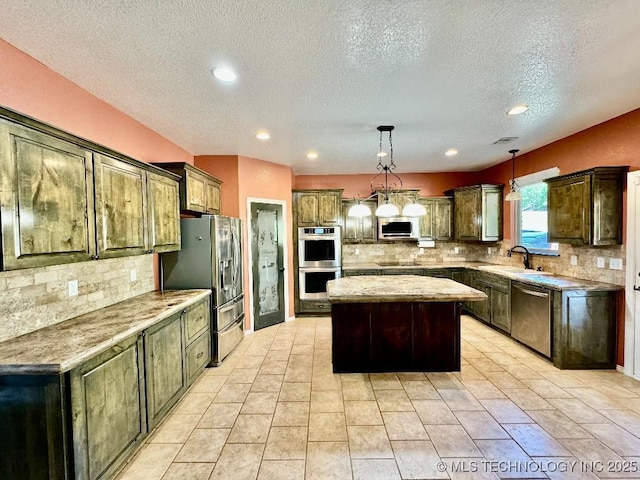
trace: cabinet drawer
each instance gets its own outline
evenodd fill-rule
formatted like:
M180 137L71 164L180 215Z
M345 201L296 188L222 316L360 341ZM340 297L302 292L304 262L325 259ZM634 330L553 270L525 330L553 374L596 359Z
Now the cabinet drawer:
M191 345L187 347L186 352L187 380L187 384L189 385L197 378L200 373L209 362L211 354L211 340L210 331L207 330L195 339Z
M185 329L186 343L190 344L192 340L200 334L203 330L208 328L210 323L210 316L209 299L198 303L187 308L185 316Z
M304 313L320 313L324 312L329 313L331 312L331 305L329 302L313 301L300 301L300 311Z

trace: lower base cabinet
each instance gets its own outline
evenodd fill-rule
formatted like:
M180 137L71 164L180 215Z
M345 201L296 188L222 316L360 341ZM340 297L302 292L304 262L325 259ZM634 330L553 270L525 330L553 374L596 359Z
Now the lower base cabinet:
M145 413L145 400L142 346L142 337L138 336L128 339L70 372L72 421L75 477L86 479L111 478L119 465L118 459L127 456L135 450L147 431Z
M68 372L48 375L0 375L0 415L4 426L0 441L0 479L23 480L56 480L61 479L104 480L111 479L147 436L202 372L210 360L210 331L208 327L209 305L206 297L206 309L198 308L199 302L179 313L166 318L139 334L126 339ZM198 332L197 336L186 340L187 331ZM200 321L201 310L206 312L207 322ZM188 327L190 321L194 327Z

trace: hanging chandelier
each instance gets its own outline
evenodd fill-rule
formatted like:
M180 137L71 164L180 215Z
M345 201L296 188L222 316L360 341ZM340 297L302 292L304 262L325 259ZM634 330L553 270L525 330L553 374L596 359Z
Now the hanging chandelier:
M378 172L372 179L370 184L372 193L366 200L376 197L380 197L378 202L379 204L375 212L375 217L391 217L398 216L400 212L397 206L390 202L390 194L399 192L403 184L401 178L393 172L396 168L393 156L393 152L392 131L396 128L392 125L377 126L377 129L380 133L379 139L378 160L377 168ZM356 199L357 203L349 209L347 215L354 217L363 217L371 215L371 209L366 205L362 204L360 200ZM426 214L426 209L415 201L404 206L402 212L402 216L420 216ZM383 132L388 132L388 154L383 145ZM383 163L383 158L389 157L389 163Z
M510 202L522 200L522 195L519 190L519 186L517 184L515 176L515 155L520 151L517 149L513 149L508 152L512 154L512 178L510 182L510 191L505 198L505 200Z

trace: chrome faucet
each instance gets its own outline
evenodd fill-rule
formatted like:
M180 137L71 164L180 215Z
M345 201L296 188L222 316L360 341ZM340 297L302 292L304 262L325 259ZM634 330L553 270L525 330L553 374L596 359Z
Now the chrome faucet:
M527 248L521 245L516 245L507 251L507 256L511 258L513 252L518 248L524 250L523 255L523 264L526 270L527 269L532 269L532 267L530 261L530 253Z

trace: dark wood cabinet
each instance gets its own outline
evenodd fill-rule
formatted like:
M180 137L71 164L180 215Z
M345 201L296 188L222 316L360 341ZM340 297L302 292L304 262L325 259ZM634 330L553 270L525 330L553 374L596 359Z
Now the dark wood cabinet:
M374 242L377 236L376 227L376 218L374 214L377 205L376 201L372 200L357 201L353 200L342 200L342 214L344 219L343 238L343 243L355 243ZM359 203L366 205L371 210L372 215L363 217L349 217L348 212L350 208Z
M96 256L93 168L92 154L89 150L20 125L0 121L0 196L2 231L2 270L10 270L90 260Z
M342 220L342 189L337 190L293 190L293 212L295 221L296 232L298 227L329 226L341 225Z
M0 375L0 415L7 431L0 437L0 478L19 480L72 479L113 479L117 472L185 391L187 386L195 381L209 362L210 348L210 313L208 297L192 304L182 311L166 317L138 334L134 334L96 355L87 354L86 361L68 371L54 374L29 373L12 375Z
M0 108L0 216L2 224L2 270L29 268L129 255L176 250L180 248L177 177L171 174L18 114Z
M332 305L332 352L333 370L337 373L360 372L426 371L460 371L460 341L459 302L399 302L394 303L338 303Z
M141 168L102 154L94 154L95 198L97 245L98 255L103 258L146 253L149 232L147 216L146 172Z
M208 173L190 164L183 162L170 162L168 163L153 163L158 167L180 176L180 210L186 213L201 214L220 214L220 197L221 181Z
M182 313L178 313L164 320L146 331L144 339L147 409L147 415L150 428L153 428L180 397L186 387L184 367L184 351L182 335Z
M628 167L599 167L545 180L548 185L547 195L548 203L548 241L553 242L597 246L622 244L622 201L624 177Z
M146 433L143 356L143 348L140 336L134 336L96 357L70 372L72 421L75 478L84 478L88 479L109 478L114 474L121 461L135 450Z
M564 369L603 368L615 368L615 355L616 321L618 298L618 291L582 291L554 291L553 308L552 339L552 359L555 366Z
M419 234L420 238L442 241L448 241L453 239L453 201L451 197L422 197L418 199L418 203L424 206L426 211L426 215L419 217Z
M453 193L454 225L454 237L455 241L486 242L496 242L502 240L503 185L482 184L466 187L457 188L447 193Z

